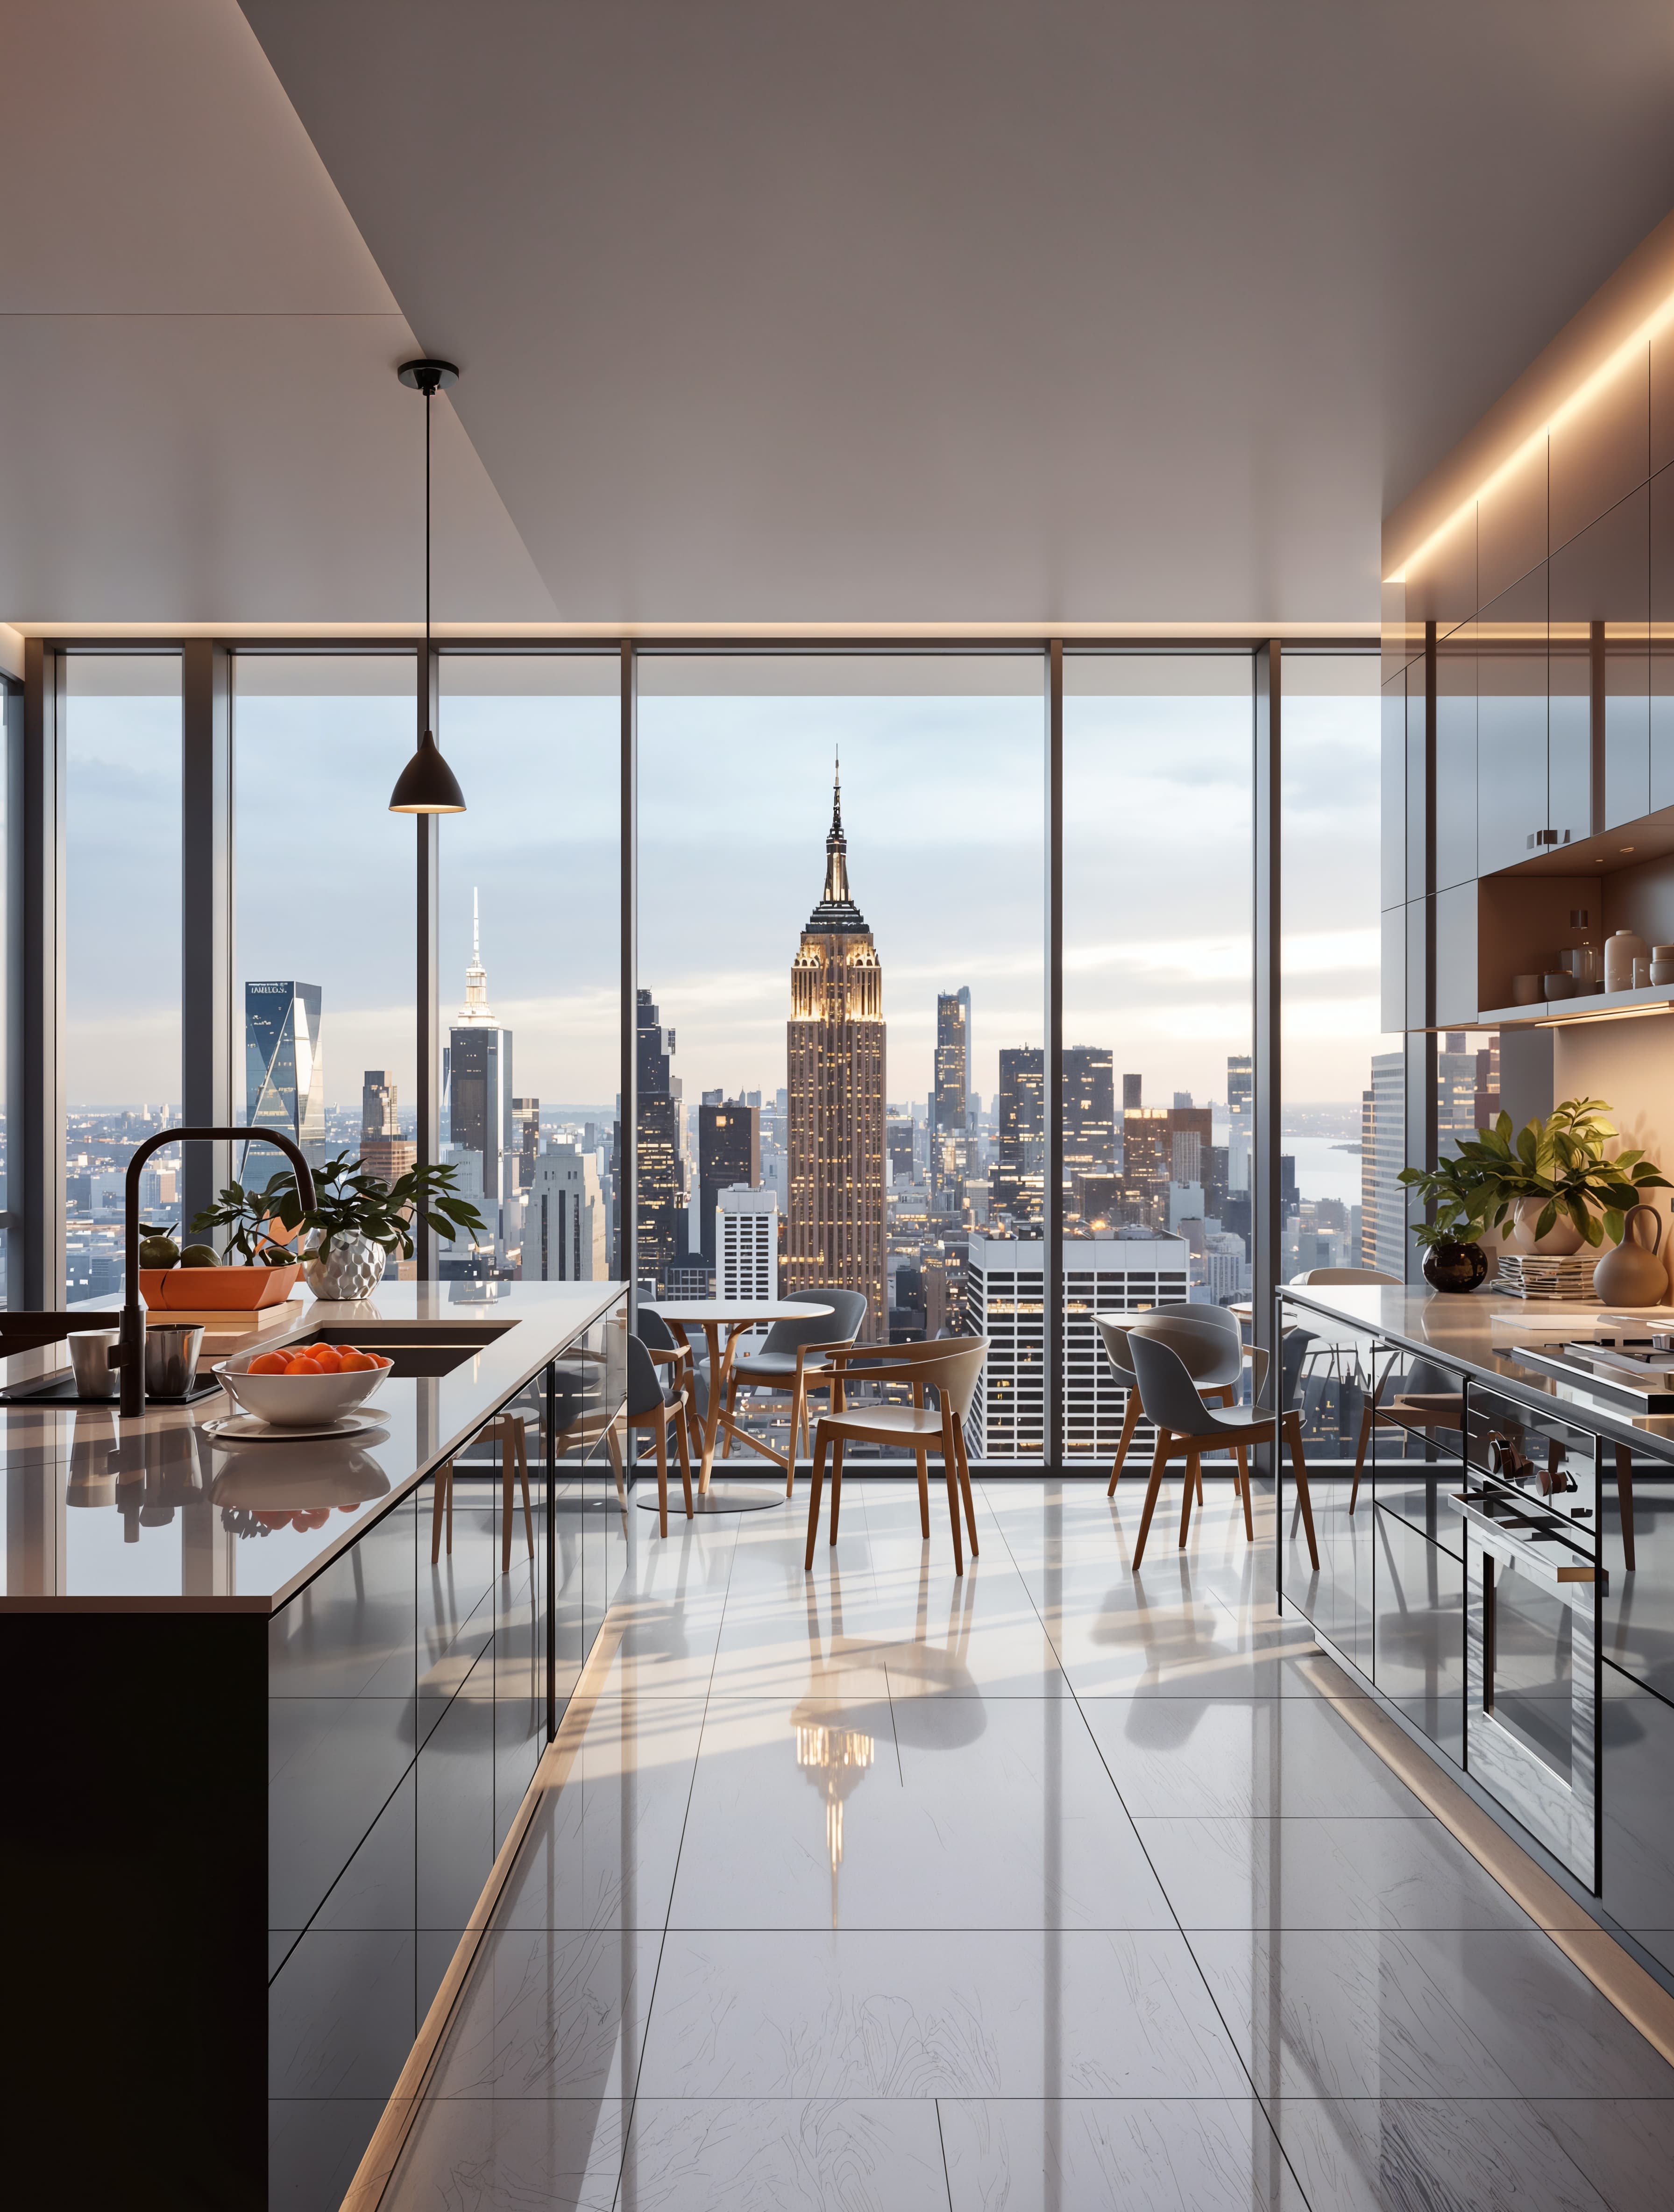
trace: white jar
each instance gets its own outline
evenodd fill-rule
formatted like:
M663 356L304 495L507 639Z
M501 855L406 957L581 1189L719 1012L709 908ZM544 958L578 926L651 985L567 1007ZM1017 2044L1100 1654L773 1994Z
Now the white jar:
M1604 948L1604 987L1607 993L1633 988L1633 967L1635 961L1648 962L1649 949L1645 940L1632 930L1621 930L1606 939Z

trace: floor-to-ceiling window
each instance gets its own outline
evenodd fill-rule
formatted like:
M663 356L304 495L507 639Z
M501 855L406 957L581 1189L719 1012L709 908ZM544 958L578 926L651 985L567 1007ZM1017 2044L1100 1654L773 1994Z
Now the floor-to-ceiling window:
M412 819L387 812L388 794L415 742L415 670L411 654L238 653L234 664L233 735L236 890L233 1090L235 1117L289 1134L314 1164L338 1152L363 1152L375 1139L374 1163L387 1178L412 1160L415 1130L416 863ZM249 1175L264 1182L278 1164L277 1156L253 1155Z
M64 665L67 787L64 804L65 1298L71 1304L120 1293L125 1264L123 1214L125 1174L137 1145L177 1116L180 1090L181 682L178 654L70 653ZM142 1175L141 1218L161 1224L179 1221L178 1147L154 1153Z
M1063 888L1064 1458L1068 1466L1110 1461L1118 1443L1126 1400L1102 1351L1092 1315L1185 1298L1227 1304L1248 1294L1251 1279L1252 791L1252 662L1248 652L1153 653L1072 651L1065 653Z
M1044 966L1044 660L1040 653L705 655L643 653L639 660L639 1279L668 1291L843 1288L863 1295L870 1341L985 1333L994 1348L971 1432L973 1457L1038 1460L1041 1449L1038 1084L1027 1073L1041 1050Z
M460 1189L472 1192L487 1225L473 1252L461 1240L439 1255L441 1274L499 1270L539 1280L607 1279L615 1264L612 1218L615 1103L619 1079L619 653L448 654L441 658L441 743L466 794L467 811L441 823L439 931L442 1157L457 1165Z

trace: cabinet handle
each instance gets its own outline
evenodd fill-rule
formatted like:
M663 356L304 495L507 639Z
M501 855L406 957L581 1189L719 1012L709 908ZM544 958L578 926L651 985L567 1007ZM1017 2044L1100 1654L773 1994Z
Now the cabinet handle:
M1597 1570L1558 1538L1552 1540L1567 1562L1561 1565L1547 1547L1514 1534L1456 1492L1452 1500L1484 1549L1552 1587L1572 1584L1593 1584L1598 1578Z

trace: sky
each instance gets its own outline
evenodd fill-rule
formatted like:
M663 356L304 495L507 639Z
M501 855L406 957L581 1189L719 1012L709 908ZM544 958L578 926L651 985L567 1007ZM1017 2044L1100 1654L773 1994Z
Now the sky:
M727 692L726 674L666 667L641 699L639 974L672 1027L686 1097L782 1085L789 963L823 881L834 752L841 750L850 882L882 958L891 1099L922 1098L930 1086L935 994L971 987L976 1089L991 1097L1001 1047L1040 1042L1043 966L1043 712L1038 693L977 689L963 660L964 691ZM1074 696L1066 702L1065 1041L1111 1048L1119 1070L1142 1073L1148 1102L1224 1097L1226 1056L1250 1049L1250 702L1227 692ZM601 689L533 696L474 684L470 662L454 667L439 733L470 806L441 825L443 1023L463 998L473 884L479 893L490 1004L514 1035L514 1089L553 1102L609 1103L617 1088L617 700ZM295 696L277 692L271 661L235 700L236 974L321 984L328 1102L356 1104L363 1069L385 1066L412 1100L413 829L385 805L413 734L399 664L363 664L352 696L313 663ZM97 696L70 696L68 864L70 1097L79 1106L179 1097L179 697L124 692L108 667ZM1286 1097L1356 1101L1378 1049L1377 703L1363 696L1287 697L1285 719ZM613 658L583 682L614 681Z

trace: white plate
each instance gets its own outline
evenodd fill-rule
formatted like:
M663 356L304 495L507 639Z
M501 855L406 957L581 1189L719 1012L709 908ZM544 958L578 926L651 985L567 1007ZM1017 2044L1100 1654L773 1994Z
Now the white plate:
M219 1442L240 1443L252 1441L298 1441L359 1435L381 1426L380 1416L373 1413L352 1412L330 1423L310 1428L269 1424L247 1413L220 1417L198 1424L202 1431Z

